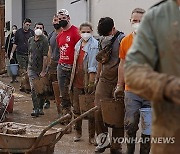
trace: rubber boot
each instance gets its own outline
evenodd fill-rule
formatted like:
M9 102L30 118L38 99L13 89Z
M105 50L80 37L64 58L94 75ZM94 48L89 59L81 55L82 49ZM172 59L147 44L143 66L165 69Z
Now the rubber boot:
M112 131L112 140L111 149L110 150L111 154L122 154L122 144L117 142L119 141L117 140L113 140L114 137L114 139L119 138L123 138L124 136L124 127L122 128L113 128Z
M149 154L151 145L149 144L151 143L150 139L150 135L145 135L143 134L141 135L143 142L140 143L140 154Z
M132 138L134 142L133 143L131 142L132 143L127 143L127 149L126 154L134 154L135 150L135 143L136 133L134 133L130 135L127 134L127 138L130 138L130 141L132 141Z
M95 145L97 145L95 139L95 118L89 118L88 120L88 124L89 138L89 143Z

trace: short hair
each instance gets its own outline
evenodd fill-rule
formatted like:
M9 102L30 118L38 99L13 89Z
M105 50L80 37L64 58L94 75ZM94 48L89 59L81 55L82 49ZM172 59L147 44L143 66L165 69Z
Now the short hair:
M28 22L31 23L32 23L31 19L27 18L25 18L23 22L24 23Z
M42 25L44 30L44 24L41 22L36 22L34 26L35 29L36 25Z
M18 29L17 25L13 25L12 28L15 27L17 29Z
M145 10L141 8L136 8L132 11L131 16L133 13L137 13L144 14L145 12Z
M109 34L112 30L114 26L114 22L112 18L108 17L103 17L105 18L102 18L99 20L97 29L98 31L98 33L101 37L103 35L104 36L108 36Z
M93 30L92 25L90 23L86 22L84 23L82 23L79 28L81 31L82 27L88 27L92 30Z

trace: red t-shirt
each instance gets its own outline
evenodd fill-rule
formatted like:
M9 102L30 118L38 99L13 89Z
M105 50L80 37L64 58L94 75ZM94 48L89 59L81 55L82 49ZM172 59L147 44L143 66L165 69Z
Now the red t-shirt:
M57 63L62 64L73 64L74 56L74 50L75 44L79 41L80 37L78 30L78 28L72 25L67 31L62 31L59 35L58 33L57 40L57 44L59 48L60 54L59 62Z
M83 63L85 52L86 51L83 51L82 47L83 49L82 45L81 47L77 61L76 70L74 79L73 86L77 88L84 88L84 72Z

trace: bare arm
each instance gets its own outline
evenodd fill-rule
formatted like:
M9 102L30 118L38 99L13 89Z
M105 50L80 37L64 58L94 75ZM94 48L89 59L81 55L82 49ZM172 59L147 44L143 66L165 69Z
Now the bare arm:
M48 72L46 72L48 61L48 60L47 56L44 56L43 59L43 66L42 70L40 74L40 76L43 76L41 77L46 76L44 75Z
M14 43L11 51L10 59L14 58L13 57L13 55L17 47L16 43L15 45Z
M119 64L118 71L118 81L117 85L119 85L123 87L124 87L124 66L125 60L123 59L122 58Z
M48 65L52 64L51 63L52 50L51 46L49 46L48 55Z

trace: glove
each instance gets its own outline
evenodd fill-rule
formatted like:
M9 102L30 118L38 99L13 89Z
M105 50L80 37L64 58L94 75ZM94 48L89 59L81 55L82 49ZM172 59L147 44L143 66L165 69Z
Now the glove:
M120 85L117 85L114 92L114 96L115 100L119 99L117 98L124 99L124 87Z
M88 85L87 89L87 93L89 94L93 94L91 93L95 92L95 86L94 82L90 82Z
M165 97L166 98L171 101L175 103L180 105L180 79L175 77L170 77L168 83L166 84L164 93Z

